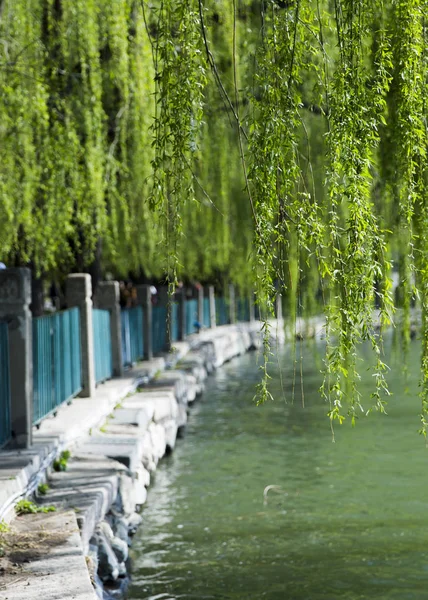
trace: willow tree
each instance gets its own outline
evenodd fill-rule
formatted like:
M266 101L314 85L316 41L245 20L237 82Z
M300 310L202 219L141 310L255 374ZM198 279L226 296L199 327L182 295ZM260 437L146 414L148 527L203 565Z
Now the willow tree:
M172 290L177 278L188 277L205 281L232 280L243 288L256 285L260 303L271 312L278 289L285 296L290 317L324 310L327 316L327 346L324 392L329 401L331 423L374 409L384 411L386 389L381 337L374 329L388 325L397 306L404 348L409 343L411 306L416 300L422 308L423 331L421 432L426 433L428 405L428 215L426 197L427 0L213 0L157 0L150 4L142 0L0 0L0 239L3 259L10 264L31 264L35 271L52 276L87 267L101 247L103 268L121 277L131 272L166 276ZM370 405L363 404L358 392L358 345L366 339L372 346L375 358L374 389ZM391 270L399 272L399 286L392 297ZM262 400L269 396L266 373L259 391ZM266 323L265 356L267 361L269 331Z
M62 0L2 0L1 5L0 33L2 41L0 48L1 181L0 230L2 259L10 265L31 265L38 274L60 277L73 269L84 269L92 262L97 245L102 244L104 267L120 275L145 267L148 272L161 270L156 245L162 237L157 231L157 217L149 210L148 199L152 157L150 128L153 122L154 65L142 5L136 0L116 0L108 4L102 0L78 0L72 3Z
M206 93L208 121L213 111L213 85L235 132L246 198L252 221L254 251L251 262L260 300L272 311L278 287L288 296L291 315L312 296L320 297L327 316L327 347L324 392L330 403L330 419L341 422L348 414L354 424L358 414L373 409L384 411L386 388L381 336L374 332L379 320L381 331L391 321L395 299L402 310L402 333L405 346L410 333L410 305L416 294L421 300L424 333L427 334L426 202L425 195L427 134L425 101L427 84L426 1L308 0L252 2L225 0L207 6L201 1L190 3L188 9L194 15L198 10L205 55L187 71L195 73L205 63L211 71L211 85ZM364 340L371 342L375 356L374 387L371 406L363 406L358 389L357 346ZM423 354L422 431L426 435L428 364L427 338L424 334ZM163 40L177 61L176 22L169 20L169 44ZM399 268L400 284L396 299L391 294L391 267ZM204 128L200 148L222 129L218 117L213 129ZM312 155L318 148L324 154L314 174ZM221 23L228 40L219 39L211 23ZM260 387L261 400L268 398L267 373ZM162 3L173 15L179 2L170 0ZM191 148L186 143L181 150L190 163ZM168 104L168 117L183 111ZM189 122L188 135L198 119L196 111ZM221 199L223 168L216 187ZM240 42L243 23L247 38L245 47ZM234 198L229 197L226 218L230 216ZM191 76L188 83L196 89L201 83ZM215 190L206 197L215 204ZM321 166L324 174L322 187L318 173ZM314 128L323 139L314 141ZM229 53L230 61L223 66L223 57ZM193 193L190 189L185 201L192 201ZM266 356L269 332L266 326ZM215 161L222 157L219 149Z

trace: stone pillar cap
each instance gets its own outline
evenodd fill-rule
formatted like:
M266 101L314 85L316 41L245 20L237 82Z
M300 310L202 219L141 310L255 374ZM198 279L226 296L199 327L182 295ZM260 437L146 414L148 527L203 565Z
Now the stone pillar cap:
M0 269L0 304L27 304L31 303L31 271L27 268L12 268L8 269Z

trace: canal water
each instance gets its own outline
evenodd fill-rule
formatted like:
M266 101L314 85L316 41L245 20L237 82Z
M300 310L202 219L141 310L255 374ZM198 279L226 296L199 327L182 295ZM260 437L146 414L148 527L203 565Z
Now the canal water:
M160 464L142 514L143 523L133 543L133 581L128 598L132 600L259 600L389 599L412 600L428 599L428 451L422 438L417 434L419 407L417 395L419 344L412 342L409 358L409 385L405 381L400 358L390 358L391 371L389 381L393 395L389 400L387 417L375 414L360 420L354 429L348 423L335 427L336 440L333 444L326 405L319 397L321 357L315 346L305 349L295 368L291 349L277 352L272 367L274 401L257 408L252 400L259 376L256 353L247 354L223 366L208 381L206 391L200 401L192 408L185 440L180 440L173 454ZM373 379L369 372L362 378L363 401L369 405ZM299 367L303 366L304 408L300 396ZM294 400L292 388L296 377Z

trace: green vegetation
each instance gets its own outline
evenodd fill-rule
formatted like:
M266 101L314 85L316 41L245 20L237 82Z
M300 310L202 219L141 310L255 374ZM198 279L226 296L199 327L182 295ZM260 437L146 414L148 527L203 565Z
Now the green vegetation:
M10 528L9 523L8 525L5 521L1 520L0 523L0 534L6 533L9 532Z
M37 489L38 494L43 496L46 495L50 488L50 486L46 483L40 483Z
M66 451L61 452L60 456L56 459L54 461L52 466L53 466L54 471L58 472L67 470L67 463L71 456L71 454L68 450L64 450Z
M117 276L164 277L172 289L179 277L220 284L230 279L244 292L255 283L260 304L270 315L278 288L284 293L288 315L293 319L323 310L327 315L327 347L323 393L329 403L332 423L377 410L383 412L387 393L381 338L376 331L390 324L395 307L400 309L402 348L407 349L410 332L410 307L417 302L422 310L423 331L421 432L425 435L428 423L428 246L426 90L427 86L426 0L215 0L165 0L149 4L142 0L74 0L3 0L1 5L0 86L0 246L7 265L31 265L38 275L60 280L72 269L85 270L97 259L103 271ZM356 347L364 340L372 345L375 357L372 400L363 404L358 391L359 371ZM259 389L259 400L269 399L267 364L269 356L269 326L265 323L264 377ZM398 273L399 287L392 293L392 272Z
M167 2L150 8L139 0L117 0L109 4L101 0L77 0L71 7L61 0L3 0L0 27L3 43L0 49L0 112L2 119L0 162L0 234L1 258L10 266L30 265L38 275L60 281L73 269L88 270L95 259L100 259L102 270L121 277L146 275L160 277L179 268L179 276L214 278L219 271L225 279L238 257L231 257L232 237L228 230L237 226L232 217L227 219L231 195L236 189L243 198L239 161L232 167L227 164L233 137L226 129L227 118L216 99L209 125L218 148L231 137L221 159L227 170L220 203L193 189L195 175L203 188L215 193L216 184L207 180L218 176L217 154L203 165L198 147L205 95L215 96L215 88L207 82L197 2ZM251 221L248 215L241 265L245 265L251 238ZM182 232L195 242L178 248ZM219 140L215 116L219 108L222 133ZM212 137L207 135L203 145L213 151ZM170 34L180 51L171 53ZM233 190L227 181L234 176Z
M55 506L39 506L33 502L27 499L23 499L18 502L15 506L15 511L18 516L26 514L45 513L53 512L57 511Z
M0 558L4 557L6 553L6 547L5 538L4 534L7 534L10 530L10 526L5 521L1 520L0 523Z

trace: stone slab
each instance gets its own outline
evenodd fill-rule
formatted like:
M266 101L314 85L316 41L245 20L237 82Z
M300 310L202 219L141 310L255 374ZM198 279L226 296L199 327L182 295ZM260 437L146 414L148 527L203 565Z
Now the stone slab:
M138 392L132 395L127 397L123 402L123 406L124 406L130 403L134 400L136 400L139 395L156 398L160 396L169 395L175 398L175 385L154 385L150 384L143 387L138 388Z
M8 521L14 516L13 507L14 501L20 497L26 490L37 485L37 479L39 472L50 464L58 451L58 440L55 438L40 438L31 449L26 450L6 451L0 452L0 520L4 520Z
M178 381L185 382L185 373L177 369L178 370L170 370L162 372L159 377L158 377L151 383L164 382L171 382L175 383Z
M184 398L185 401L186 395L183 396L183 392L181 388L177 391L177 387L174 383L164 382L151 382L147 385L141 386L138 389L138 393L155 393L168 392L173 394L176 399L180 401ZM129 397L125 400L128 401Z
M156 376L159 372L164 370L166 365L165 357L156 357L148 361L143 361L139 363L130 371L135 379L151 379Z
M0 584L0 599L7 600L98 600L91 583L83 550L75 514L71 510L63 513L55 513L28 515L18 518L14 521L11 533L7 534L8 548L3 564L5 568Z
M138 391L154 390L159 389L172 389L178 401L186 401L186 374L182 371L165 371L160 376L143 386L139 386Z
M157 423L161 423L163 421L172 419L175 420L178 415L178 405L176 399L172 393L137 393L126 400L126 406L133 406L142 408L147 407L147 412L151 412L153 420Z
M122 403L124 408L116 409L108 421L107 425L132 425L140 429L146 429L151 419L154 411L147 408L128 408L131 403L126 400Z
M165 357L165 363L166 368L173 368L179 360L181 360L189 351L191 347L189 341L177 341L173 343L171 350Z
M47 479L50 488L44 496L39 496L39 502L46 504L53 504L64 510L71 509L75 511L77 520L81 533L83 546L87 551L88 544L97 523L102 520L116 499L119 487L119 477L122 472L127 471L126 467L118 462L101 456L87 455L80 454L71 458L68 462L66 471L58 472L51 471Z
M132 472L136 472L140 464L140 458L142 454L142 443L140 439L134 437L115 435L101 434L92 436L79 446L79 454L104 456L115 460L126 466Z

